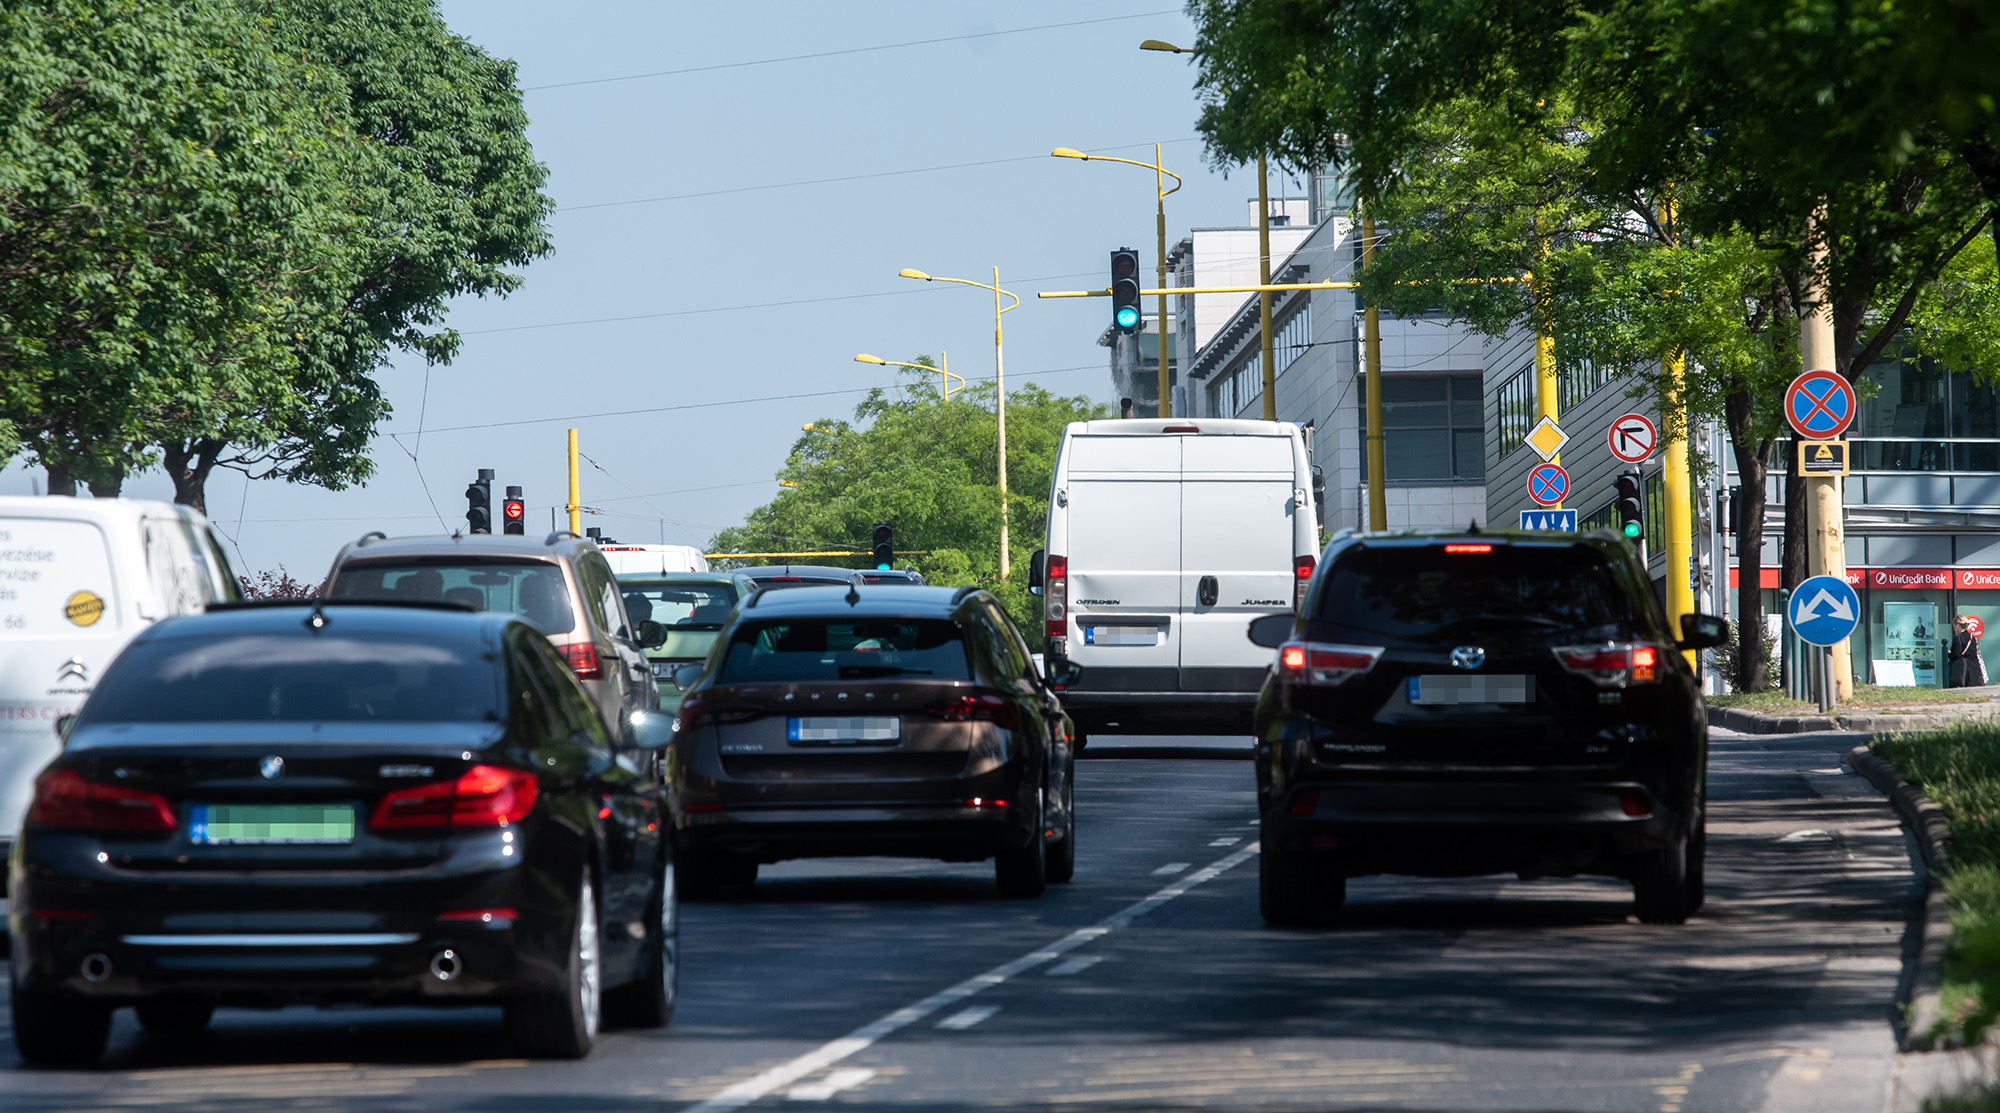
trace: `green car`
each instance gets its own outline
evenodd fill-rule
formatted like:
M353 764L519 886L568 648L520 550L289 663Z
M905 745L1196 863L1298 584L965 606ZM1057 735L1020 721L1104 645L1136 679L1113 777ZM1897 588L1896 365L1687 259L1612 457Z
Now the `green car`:
M650 620L664 629L664 639L659 645L646 645L643 650L653 672L662 712L676 713L683 693L670 679L679 666L704 660L737 600L750 590L749 580L730 572L688 572L620 576L616 584L635 628Z

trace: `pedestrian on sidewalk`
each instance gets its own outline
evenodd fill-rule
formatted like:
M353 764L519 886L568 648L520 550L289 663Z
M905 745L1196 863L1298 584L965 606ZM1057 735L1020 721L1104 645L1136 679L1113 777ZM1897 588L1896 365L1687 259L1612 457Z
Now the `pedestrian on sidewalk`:
M1953 620L1953 633L1947 650L1948 666L1948 687L1965 687L1983 683L1983 665L1978 656L1978 640L1971 634L1969 617L1960 614Z

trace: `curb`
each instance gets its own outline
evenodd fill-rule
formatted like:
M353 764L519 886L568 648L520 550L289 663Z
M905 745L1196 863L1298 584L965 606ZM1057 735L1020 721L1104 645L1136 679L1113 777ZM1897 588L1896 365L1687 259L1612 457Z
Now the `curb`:
M1918 844L1925 871L1925 895L1915 965L1899 995L1907 1006L1900 1044L1903 1051L1932 1051L1958 1046L1955 1032L1940 1039L1933 1034L1941 1019L1939 966L1951 929L1948 902L1940 881L1949 861L1949 829L1940 807L1903 778L1893 765L1864 746L1853 747L1845 762L1885 794Z
M1947 712L1893 713L1864 711L1822 714L1770 714L1725 707L1706 707L1707 725L1749 734L1783 734L1842 731L1868 733L1935 730L1962 722L1992 719L2000 710L1990 704L1970 704L1965 712Z

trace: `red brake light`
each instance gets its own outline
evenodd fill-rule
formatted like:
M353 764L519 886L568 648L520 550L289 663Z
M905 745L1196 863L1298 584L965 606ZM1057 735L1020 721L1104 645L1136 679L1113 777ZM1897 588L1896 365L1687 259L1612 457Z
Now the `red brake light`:
M1306 654L1304 646L1297 644L1285 645L1281 650L1280 661L1281 668L1287 671L1302 672L1305 666Z
M477 922L490 924L496 922L510 922L519 918L517 910L511 907L494 907L492 908L468 909L448 911L439 915L438 920L446 922Z
M1200 433L1199 427L1191 424L1178 424L1163 427L1162 433Z
M1623 687L1631 683L1651 683L1657 680L1659 650L1656 646L1612 643L1596 646L1558 647L1553 651L1568 671L1587 676L1602 687Z
M1056 638L1067 637L1067 558L1059 555L1048 555L1045 561L1044 589L1045 607L1045 633L1047 637Z
M47 773L37 781L34 798L29 811L28 822L41 827L128 832L169 832L178 826L171 807L162 795L138 789L89 782L73 769L60 768Z
M589 642L576 642L563 646L562 651L564 658L578 679L600 679L602 675L601 663L595 645Z
M1657 650L1651 646L1636 646L1631 653L1631 662L1634 668L1650 668L1657 666Z
M503 826L518 822L531 812L538 796L538 783L533 773L480 764L469 769L455 781L440 782L392 791L383 796L369 818L370 829L393 830Z
M1310 580L1316 564L1316 558L1310 554L1294 556L1295 583L1294 604L1294 613L1300 612L1303 608Z
M1444 546L1444 551L1448 554L1484 554L1492 552L1493 546L1489 543L1449 543Z
M1355 646L1304 642L1288 642L1279 648L1278 669L1281 678L1296 683L1326 685L1338 684L1370 670L1384 652L1384 647Z
M709 722L717 723L748 720L763 716L766 712L763 708L753 705L720 702L706 696L691 696L683 699L679 707L677 732L689 731Z
M1295 578L1301 580L1309 579L1313 572L1316 562L1316 558L1310 554L1295 556Z
M1005 729L1014 730L1019 726L1018 710L1013 703L999 696L987 695L965 695L932 707L930 712L946 722L991 721Z

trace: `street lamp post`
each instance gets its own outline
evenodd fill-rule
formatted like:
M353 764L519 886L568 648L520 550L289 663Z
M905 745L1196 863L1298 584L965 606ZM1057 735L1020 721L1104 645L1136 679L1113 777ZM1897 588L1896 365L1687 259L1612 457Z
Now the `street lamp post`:
M1122 163L1155 170L1156 175L1156 218L1158 293L1157 326L1159 417L1166 418L1173 417L1168 366L1168 330L1166 227L1164 213L1164 198L1182 187L1182 178L1163 168L1160 144L1155 143L1155 162L1150 164L1135 160L1090 154L1069 148L1058 148L1051 152L1053 157L1073 158L1084 161L1101 161ZM1164 177L1173 177L1176 184L1171 190L1164 187Z
M869 364L895 366L914 369L927 372L935 370L941 375L941 399L948 400L952 393L964 389L964 377L948 372L948 354L941 350L939 363L937 367L917 363L887 360L870 354L859 354L854 357L854 361ZM950 386L949 379L959 379L960 386L956 388Z
M905 268L899 272L899 277L959 284L992 291L994 295L997 446L997 466L1000 501L999 575L1004 581L1010 574L1008 494L1002 315L1020 306L1020 298L1000 288L998 270L996 265L993 269L993 283L987 284L965 279L935 276L913 268ZM1000 300L1003 295L1014 303L1003 308Z

